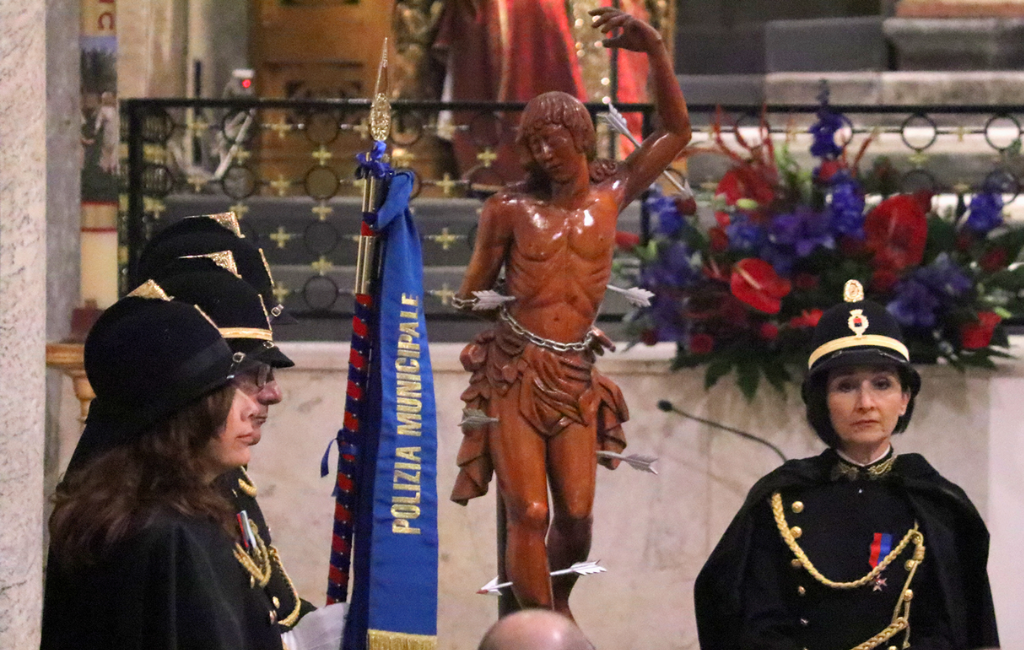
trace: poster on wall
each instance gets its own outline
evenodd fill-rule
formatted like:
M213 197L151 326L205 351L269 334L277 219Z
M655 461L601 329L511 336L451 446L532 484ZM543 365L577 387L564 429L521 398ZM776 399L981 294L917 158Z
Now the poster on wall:
M82 111L80 118L81 220L82 225L81 294L85 304L105 308L117 300L118 280L117 263L118 257L117 224L119 202L118 187L120 132L117 87L117 46L115 0L80 0L82 18L80 44Z
M117 45L114 4L113 0L82 0L82 31L80 48L82 91L81 139L82 177L82 203L110 203L116 205L118 197L117 179L118 167L119 125L117 97Z

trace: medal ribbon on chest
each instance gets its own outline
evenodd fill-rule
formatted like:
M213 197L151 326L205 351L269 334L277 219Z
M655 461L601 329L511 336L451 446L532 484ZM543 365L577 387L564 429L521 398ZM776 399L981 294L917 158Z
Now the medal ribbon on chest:
M881 558L885 558L891 551L892 545L892 535L885 533L874 533L872 542L870 546L869 563L872 568L876 568ZM873 581L873 591L882 591L886 584L886 580L880 573Z

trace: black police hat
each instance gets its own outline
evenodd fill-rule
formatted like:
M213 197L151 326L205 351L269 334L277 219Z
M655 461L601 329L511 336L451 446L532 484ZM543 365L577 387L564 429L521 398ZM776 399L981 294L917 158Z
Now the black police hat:
M223 257L224 252L232 253L236 273L261 295L268 307L271 318L277 324L294 323L295 319L285 312L274 293L274 285L269 266L262 250L244 238L239 227L237 217L231 212L188 217L169 226L160 232L146 245L140 256L137 275L138 281L159 276L161 268L183 257Z
M234 351L245 353L249 358L264 362L275 368L287 368L295 365L274 343L272 327L263 297L246 282L211 259L203 258L187 258L177 260L162 268L154 280L173 299L194 304L210 318Z
M844 290L844 302L825 311L815 328L812 340L812 352L809 358L805 387L811 381L832 369L860 365L893 364L902 369L910 379L912 393L916 394L920 386L920 377L910 364L909 351L905 344L897 321L882 305L864 299L862 284L855 280L848 280Z
M194 400L230 381L236 369L244 360L244 355L232 351L215 326L194 305L173 301L155 282L147 282L106 310L93 326L85 342L84 363L87 376L96 396L91 405L85 428L74 453L69 470L76 469L101 452L128 442Z

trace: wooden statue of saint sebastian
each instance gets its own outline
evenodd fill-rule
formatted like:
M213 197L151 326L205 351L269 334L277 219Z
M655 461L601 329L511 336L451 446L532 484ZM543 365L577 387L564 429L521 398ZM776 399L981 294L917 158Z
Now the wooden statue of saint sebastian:
M624 161L595 160L595 131L588 111L576 98L557 91L536 96L525 108L517 143L528 166L527 182L487 199L482 211L474 251L454 304L466 310L480 305L475 292L493 289L504 266L506 295L515 298L498 309L495 326L476 337L462 352L462 363L473 375L463 396L467 409L478 409L497 421L463 426L465 435L458 457L460 471L451 499L462 504L485 493L492 474L496 474L506 519L505 571L519 606L549 608L571 616L568 600L576 575L550 577L548 573L587 559L590 547L598 448L619 452L626 446L620 424L629 417L620 389L594 369L595 356L612 345L593 325L610 277L618 214L650 185L681 152L692 137L688 112L665 45L657 31L647 24L613 8L594 9L594 27L607 34L603 45L647 53L661 125Z

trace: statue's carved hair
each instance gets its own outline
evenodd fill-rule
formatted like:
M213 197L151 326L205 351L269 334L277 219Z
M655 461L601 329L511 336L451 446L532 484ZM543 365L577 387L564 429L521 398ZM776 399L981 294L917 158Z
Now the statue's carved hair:
M616 172L619 166L614 161L596 158L596 134L591 116L585 105L572 95L559 91L551 91L539 95L530 101L523 111L519 133L516 140L516 145L522 161L528 172L527 186L533 189L546 185L546 179L537 166L529 149L528 139L546 126L552 124L566 128L569 132L577 151L586 154L590 170L590 181L601 182Z

